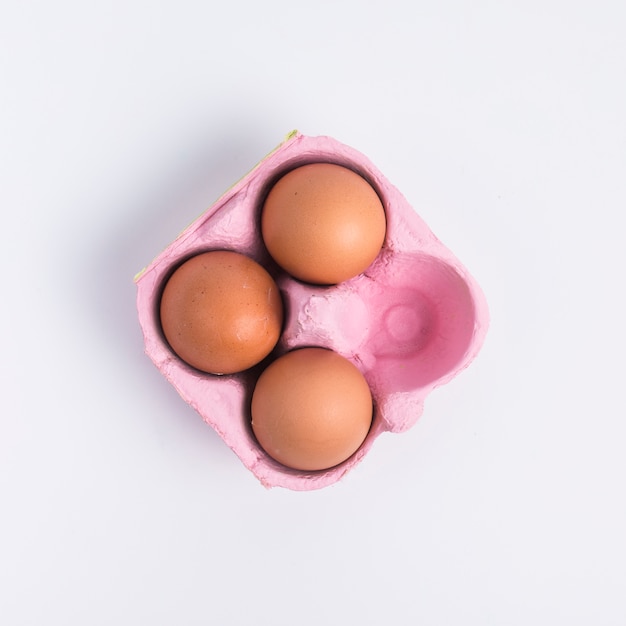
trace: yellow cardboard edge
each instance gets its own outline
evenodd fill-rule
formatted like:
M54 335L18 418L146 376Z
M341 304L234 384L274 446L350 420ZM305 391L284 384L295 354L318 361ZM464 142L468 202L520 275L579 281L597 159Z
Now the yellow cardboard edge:
M299 133L298 129L294 129L286 134L283 140L272 149L265 155L249 170L226 189L210 206L216 203L234 187L258 167L267 158L286 143L296 137ZM157 255L151 262L134 275L133 280L136 283L143 275L151 264L159 255ZM184 228L179 233L177 237L187 230L197 219L202 216L207 209L206 209L201 213ZM169 243L165 249L171 245Z

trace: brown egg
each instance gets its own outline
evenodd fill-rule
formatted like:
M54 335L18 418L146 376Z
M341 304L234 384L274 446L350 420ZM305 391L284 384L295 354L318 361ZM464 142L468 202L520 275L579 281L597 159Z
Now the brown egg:
M197 255L184 263L176 270L165 285L160 304L160 315L163 332L172 349L183 360L197 369L214 374L227 374L242 371L258 363L269 354L276 344L280 335L283 318L283 305L277 285L265 269L247 256L231 251L212 251Z
M251 408L253 430L261 447L275 460L294 469L312 471L330 468L348 459L361 445L370 429L373 413L372 395L365 378L351 362L333 351L321 348L302 348L285 354L269 365L259 378L253 393Z
M373 187L362 177L348 168L329 163L315 163L296 168L280 178L270 191L263 206L261 219L262 235L266 246L275 261L291 275L303 281L318 284L335 284L353 277L364 271L378 255L384 242L386 231L386 218L382 202Z

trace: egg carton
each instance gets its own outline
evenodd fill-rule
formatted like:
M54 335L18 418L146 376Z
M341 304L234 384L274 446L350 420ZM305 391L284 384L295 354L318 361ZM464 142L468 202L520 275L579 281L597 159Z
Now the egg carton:
M483 292L464 266L435 236L402 195L364 155L330 137L310 137L294 132L175 239L155 260L135 277L139 320L144 337L146 354L182 397L211 426L264 486L301 490L321 489L336 482L364 458L378 437L385 432L400 433L413 426L422 413L426 396L435 388L450 381L473 360L482 345L488 327L489 315ZM203 373L187 365L170 349L159 324L159 303L164 284L177 266L198 253L220 249L234 250L253 258L270 272L280 289L285 309L284 329L276 348L264 362L244 372L221 376ZM365 178L379 194L386 212L387 228L385 242L377 258L366 271L352 279L333 286L318 286L299 282L278 267L270 257L260 235L260 214L263 202L273 184L286 172L301 165L320 162L334 163L352 169ZM251 427L250 405L255 382L267 363L290 350L310 346L328 347L351 361L362 373L370 386L374 404L372 427L360 448L346 461L327 470L301 471L287 468L271 458L257 443Z

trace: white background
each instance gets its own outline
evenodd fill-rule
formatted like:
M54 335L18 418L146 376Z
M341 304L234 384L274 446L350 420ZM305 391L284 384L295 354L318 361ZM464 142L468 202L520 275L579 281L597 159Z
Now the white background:
M626 621L626 404L624 400L626 144L626 4L606 1L448 2L279 1L254 2L3 0L0 11L0 202L2 222L0 457L0 622L12 625L426 625L625 625ZM133 275L294 127L309 135L328 134L367 154L478 279L488 298L493 322L483 350L469 369L429 397L422 420L406 434L382 436L367 459L338 485L316 492L266 491L145 358L135 310Z

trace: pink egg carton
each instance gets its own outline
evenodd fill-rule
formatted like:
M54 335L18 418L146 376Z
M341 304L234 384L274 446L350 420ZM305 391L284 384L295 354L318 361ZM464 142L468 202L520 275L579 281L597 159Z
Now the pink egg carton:
M363 459L381 433L407 431L422 414L425 397L435 388L449 381L472 362L482 344L489 324L488 310L482 290L461 263L436 237L399 192L365 156L329 137L310 137L294 132L182 233L157 258L136 277L138 312L147 354L176 390L227 443L251 472L267 487L281 486L295 490L310 490L332 485ZM275 279L281 291L285 308L284 330L276 349L262 364L242 373L223 376L208 375L192 368L175 355L164 338L159 321L159 303L164 283L178 265L191 256L213 249L231 249L250 256L266 268ZM386 240L378 257L363 274L335 286L317 286L299 282L277 267L265 249L260 232L260 213L264 199L275 180L294 167L314 162L331 162L351 168L369 181L381 197L387 216ZM323 471L305 472L286 468L269 457L256 441L251 427L250 402L256 379L268 362L289 350L306 346L319 346L333 349L356 365L369 383L374 401L374 417L370 432L357 452L342 464Z

